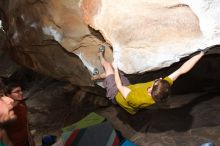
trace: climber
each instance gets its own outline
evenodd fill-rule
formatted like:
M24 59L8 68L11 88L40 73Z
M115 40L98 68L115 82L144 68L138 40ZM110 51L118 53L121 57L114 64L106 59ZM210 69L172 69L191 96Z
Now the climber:
M104 78L103 85L106 89L106 94L107 98L113 102L118 104L129 113L131 114L135 114L139 109L145 108L153 104L158 103L162 103L166 101L168 97L170 89L170 88L175 80L181 75L186 73L192 69L195 65L202 57L207 50L203 51L202 51L191 58L187 61L178 69L166 77L165 78L161 78L148 82L144 83L130 84L127 78L121 73L119 73L119 71L115 63L110 64L104 57L104 53L105 49L103 46L99 48L99 52L98 55L101 63L104 68L105 72L99 75L98 74L93 76L92 79L95 80L100 78Z

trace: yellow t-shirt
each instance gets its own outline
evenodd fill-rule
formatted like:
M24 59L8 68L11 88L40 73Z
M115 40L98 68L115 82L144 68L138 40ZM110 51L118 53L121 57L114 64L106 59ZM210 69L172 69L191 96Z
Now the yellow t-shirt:
M154 82L155 81L149 81L151 82L144 83L140 83L132 85L130 85L127 87L131 89L131 91L128 95L126 99L125 101L125 99L120 92L118 92L115 98L117 103L128 112L131 114L135 114L139 109L148 107L149 106L155 103L155 102L152 97L148 95L147 89L151 87ZM168 81L171 86L173 83L172 79L168 78L170 77L165 77L164 80Z

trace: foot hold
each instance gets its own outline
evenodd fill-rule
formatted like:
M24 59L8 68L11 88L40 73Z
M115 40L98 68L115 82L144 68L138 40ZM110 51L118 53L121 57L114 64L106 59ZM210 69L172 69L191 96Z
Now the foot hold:
M96 68L95 67L92 74L94 75L98 75L99 74L99 70Z

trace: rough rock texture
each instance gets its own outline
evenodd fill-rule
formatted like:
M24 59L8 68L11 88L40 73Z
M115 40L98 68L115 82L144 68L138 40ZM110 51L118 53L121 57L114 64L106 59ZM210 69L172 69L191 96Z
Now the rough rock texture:
M1 19L3 23L4 34L9 39L10 43L0 48L9 51L14 60L25 66L34 70L51 76L63 80L68 80L72 83L81 86L91 86L92 84L90 79L92 71L94 70L93 64L98 63L97 50L100 44L105 45L109 48L102 40L96 37L91 33L96 33L81 21L79 8L76 1L32 1L20 0L18 1L1 1L2 5L0 5L1 11ZM83 64L89 64L89 68L86 68ZM110 52L108 48L106 52Z
M19 67L14 61L12 61L8 53L4 51L1 49L0 48L0 79L2 77L7 78L11 76ZM0 47L1 48L7 43L5 36L3 31L0 30Z
M127 73L144 72L142 71L151 70L167 66L177 61L182 57L195 51L199 48L202 49L220 43L219 34L220 30L219 16L220 12L219 7L220 5L219 1L206 1L202 0L194 2L190 1L166 0L135 0L118 1L100 0L83 0L81 4L83 11L84 20L90 25L101 32L106 40L110 43L114 51L114 58L120 69Z
M198 2L170 0L157 1L153 0L129 0L125 1L93 0L8 0L9 1L0 0L0 18L3 24L4 33L7 37L9 43L0 48L11 51L12 58L21 64L34 70L62 80L67 80L74 84L81 86L93 86L90 78L94 68L98 68L100 72L104 72L97 57L97 50L102 45L106 46L106 56L109 61L115 60L120 69L126 73L130 74L159 69L168 66L177 61L182 57L187 56L201 48L209 47L214 45L219 44L219 5L219 1L207 1L201 0Z

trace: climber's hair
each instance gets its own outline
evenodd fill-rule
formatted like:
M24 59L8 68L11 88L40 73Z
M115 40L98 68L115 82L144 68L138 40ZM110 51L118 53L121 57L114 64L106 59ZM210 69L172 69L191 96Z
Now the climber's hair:
M151 90L151 95L155 101L155 102L162 103L166 101L169 95L170 90L170 86L171 87L168 81L161 79L156 79L153 84L152 91Z
M22 88L20 84L16 82L11 82L13 83L9 83L9 84L5 86L4 91L5 96L6 95L11 94L12 90L18 87L21 87Z

